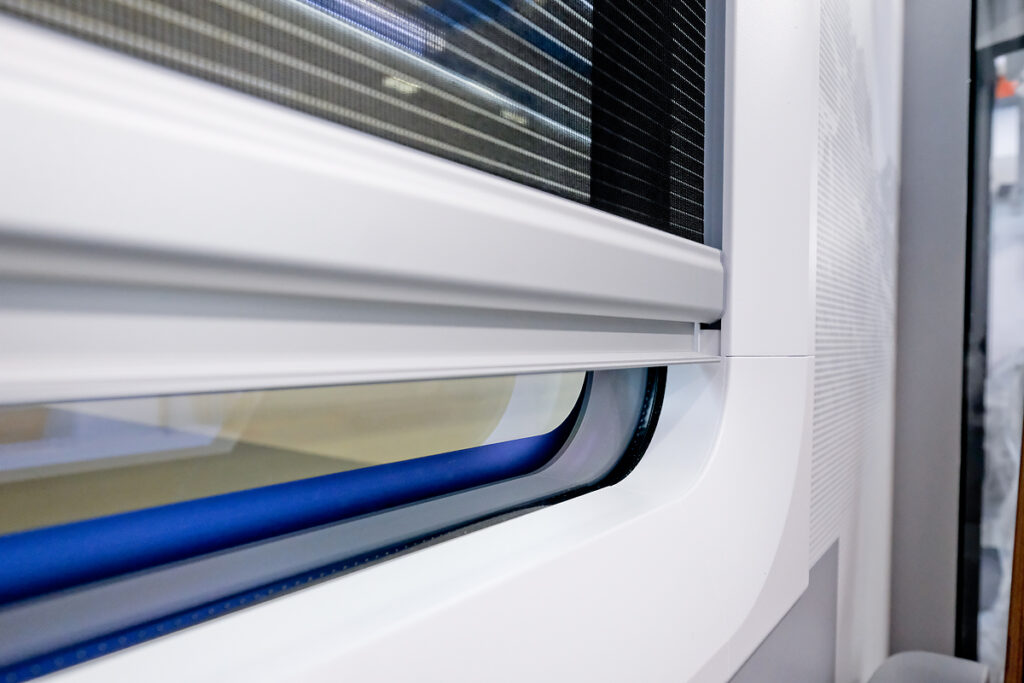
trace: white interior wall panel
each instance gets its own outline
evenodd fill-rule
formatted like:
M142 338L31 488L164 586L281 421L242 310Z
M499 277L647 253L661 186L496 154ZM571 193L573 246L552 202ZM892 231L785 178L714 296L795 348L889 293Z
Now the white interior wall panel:
M897 103L891 89L899 71L899 51L878 49L874 46L890 37L872 30L895 12L888 3L874 3L874 10L848 0L829 0L823 4L822 21L818 179L815 353L817 361L815 390L814 457L812 467L812 560L816 561L837 537L843 514L855 498L859 463L867 454L865 438L875 433L892 407L897 177ZM890 64L873 64L888 55ZM875 15L867 18L853 16L855 12Z
M896 276L902 4L885 1L826 0L821 7L817 201L815 360L811 481L810 562L815 563L838 539L840 552L837 666L837 681L864 681L887 654L892 491Z

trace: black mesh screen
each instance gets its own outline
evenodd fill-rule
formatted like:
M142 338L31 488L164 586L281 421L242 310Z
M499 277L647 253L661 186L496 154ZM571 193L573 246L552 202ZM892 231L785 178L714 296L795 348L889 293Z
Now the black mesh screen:
M526 184L691 239L702 241L704 222L704 68L706 15L703 0L678 2L554 0L0 0L0 10L255 96Z
M704 2L658 2L653 0L609 1L595 3L592 43L593 83L592 87L591 204L597 208L698 241L702 240L704 223L704 145L705 15Z

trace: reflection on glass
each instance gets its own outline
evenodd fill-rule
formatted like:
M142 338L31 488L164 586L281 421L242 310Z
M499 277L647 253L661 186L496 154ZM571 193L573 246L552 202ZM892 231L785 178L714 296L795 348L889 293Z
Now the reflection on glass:
M567 418L581 392L584 373L558 374L139 398L0 408L0 534L32 529L150 507L530 437L550 432Z
M988 292L986 346L984 473L982 496L981 547L978 628L978 660L990 666L994 683L1003 681L1005 658L1021 437L1021 417L1024 412L1024 294L1024 154L1024 115L1024 50L996 57L991 117Z

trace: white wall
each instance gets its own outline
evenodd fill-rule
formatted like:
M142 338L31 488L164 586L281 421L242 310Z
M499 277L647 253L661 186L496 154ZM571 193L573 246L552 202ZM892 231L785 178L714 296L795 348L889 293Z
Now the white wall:
M836 680L842 683L866 680L888 653L889 583L892 496L897 208L899 176L902 37L902 3L885 0L825 0L821 5L816 252L815 382L811 495L811 563L815 563L835 541L839 541L839 569Z

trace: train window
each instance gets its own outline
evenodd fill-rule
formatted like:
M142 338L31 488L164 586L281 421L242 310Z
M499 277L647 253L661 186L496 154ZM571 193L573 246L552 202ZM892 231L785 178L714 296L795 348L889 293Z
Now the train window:
M456 0L217 0L205 3L174 0L0 0L1 10L168 67L292 108L526 184L699 242L703 239L705 218L706 48L709 22L704 0L665 3L643 0L628 2Z
M0 408L0 535L382 465L450 452L537 437L553 431L568 417L582 389L583 373L238 392L79 402Z
M0 409L0 542L10 577L0 568L0 601L10 599L287 532L521 474L543 465L565 436L562 428L582 392L583 374L563 374L228 393L61 403ZM81 548L75 538L123 535L144 527L151 539L124 548L115 542ZM254 490L264 490L260 514L238 513ZM29 556L19 565L18 554L44 548L46 570ZM150 531L160 507L166 538ZM193 526L195 512L204 517L201 527Z
M9 635L0 646L0 663L53 670L67 646L102 654L126 636L126 628L156 636L176 620L181 626L425 542L445 532L614 482L634 465L656 420L663 378L654 370L588 372L73 402L4 408L0 414L0 556L0 630ZM60 623L22 631L13 625L48 620L57 610Z
M720 192L724 3L586 0L0 0L0 94L0 119L19 135L5 138L0 176L11 200L0 205L0 375L0 674L13 682L46 674L473 528L615 483L637 464L657 422L667 364L718 360L715 345L702 343L700 325L721 319L725 278L715 232L722 208L704 195Z

